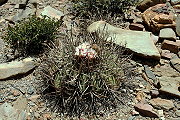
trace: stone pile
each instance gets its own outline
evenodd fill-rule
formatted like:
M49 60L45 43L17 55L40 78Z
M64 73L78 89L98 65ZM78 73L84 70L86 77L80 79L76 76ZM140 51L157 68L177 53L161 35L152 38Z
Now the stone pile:
M165 95L172 96L176 98L180 98L179 86L180 80L180 57L178 57L180 53L180 40L179 36L180 26L180 16L178 12L180 1L174 1L168 2L152 0L145 0L136 8L141 9L142 13L137 12L133 12L133 17L130 17L131 21L128 29L123 29L115 27L104 21L98 21L91 24L87 29L91 33L95 33L100 36L104 34L108 33L108 39L119 45L124 45L128 49L135 55L141 56L143 58L147 58L153 60L159 60L159 65L157 63L155 67L151 67L147 65L144 65L144 69L142 72L142 77L151 84L149 91L149 96L146 90L141 90L136 94L136 98L137 102L134 106L135 110L139 112L142 116L151 117L156 117L161 119L165 119L165 113L174 109L178 113L178 108L174 108L176 107L172 100L164 99L160 97ZM137 115L136 112L131 115ZM149 97L148 101L146 97ZM141 15L141 17L138 16Z
M157 88L150 91L151 98L148 102L144 102L144 100L142 100L134 106L137 111L141 114L145 116L153 117L157 117L157 116L161 119L165 119L165 111L168 111L174 109L178 113L176 114L179 118L178 112L179 114L178 109L180 108L174 108L176 107L174 103L170 100L160 98L160 96L166 95L175 97L180 98L179 84L180 82L180 56L179 58L180 50L180 40L179 36L180 26L180 17L179 13L180 7L177 7L180 5L180 1L178 0L165 1L165 2L161 1L145 0L143 2L139 4L137 8L142 11L142 17L143 21L142 25L144 25L146 29L146 30L151 31L154 36L158 36L158 38L154 40L155 44L159 51L161 55L160 64L158 64L154 67L147 69L147 66L144 67L144 71L143 78L153 84ZM155 78L157 80L156 83L152 80ZM130 26L129 29L135 30L135 29ZM137 30L139 30L138 26L137 28L136 26ZM154 114L154 110L156 114L155 116ZM130 23L133 24L137 24L135 23Z

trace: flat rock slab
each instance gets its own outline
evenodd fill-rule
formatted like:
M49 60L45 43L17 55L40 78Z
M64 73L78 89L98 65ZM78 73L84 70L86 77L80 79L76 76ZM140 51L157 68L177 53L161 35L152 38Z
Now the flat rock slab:
M164 76L159 78L161 87L160 90L161 92L171 95L176 96L180 98L180 93L179 89L180 85L179 87L180 83L180 77L170 77Z
M113 39L114 42L119 45L125 45L125 47L132 51L136 54L143 57L148 58L156 59L159 60L160 58L160 54L158 50L154 44L153 40L151 38L151 33L149 32L136 31L126 30L119 28L113 26L109 24L104 21L99 21L92 23L87 29L90 33L98 31L99 35L104 34L109 34L107 35L108 39L107 40Z
M135 110L139 112L142 116L151 117L157 118L158 116L157 112L154 110L152 106L148 104L139 103L134 106Z
M175 41L177 42L166 40L164 40L161 46L162 49L164 50L168 50L174 53L178 53L180 48L180 40Z
M162 50L161 55L161 57L169 60L173 57L174 53L172 53L168 50Z
M172 59L170 60L171 64L173 67L174 68L179 72L180 72L180 58L175 58L177 59Z
M175 107L173 102L170 100L163 99L159 98L156 98L152 99L149 101L153 107L157 108L158 109L169 110Z
M46 6L48 7L45 7L41 13L41 15L50 17L51 18L61 19L64 15L63 12L60 11L55 9L50 6Z
M155 67L153 70L153 74L154 72L155 76L162 77L162 76L173 77L179 77L180 75L180 73L170 66L170 64L167 64L159 67Z
M11 77L15 77L16 76L25 74L32 70L36 67L36 65L32 58L27 58L21 61L15 61L7 63L0 64L0 80L4 80Z
M129 26L130 31L131 30L142 31L146 28L141 24L135 23L131 23Z

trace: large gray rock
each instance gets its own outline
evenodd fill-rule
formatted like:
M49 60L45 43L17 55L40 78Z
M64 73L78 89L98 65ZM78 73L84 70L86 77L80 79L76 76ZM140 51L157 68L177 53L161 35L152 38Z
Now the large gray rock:
M25 120L26 118L26 113L23 111L17 111L13 106L6 102L0 106L0 112L1 110L0 115L0 120Z
M8 120L13 119L17 119L18 116L16 112L15 108L14 108L9 104L5 102L5 103L0 106L0 112L1 110L0 115L0 120L4 120L7 119L5 120L10 119Z
M0 6L6 3L8 0L0 0Z
M50 17L51 18L62 19L63 15L64 16L63 12L60 11L55 9L50 6L46 6L48 7L45 7L41 13L41 15Z
M160 30L159 39L164 40L165 39L169 40L176 41L176 35L172 28L164 28Z
M18 99L14 102L13 103L13 107L18 110L21 111L25 111L28 105L28 102L26 97L22 96L18 97Z
M87 29L90 33L98 31L100 32L96 32L100 35L103 34L108 34L107 39L108 40L112 39L113 37L113 40L116 44L121 45L126 45L124 46L135 53L133 54L136 54L143 57L148 58L156 59L159 60L160 58L160 54L158 50L154 44L153 39L152 41L150 34L152 33L148 32L136 31L126 30L119 28L113 26L109 24L104 21L99 21L92 23Z
M180 77L170 77L164 76L159 78L161 87L160 90L162 92L166 94L173 95L171 96L176 96L180 98L179 85L180 81Z
M15 15L12 19L12 21L17 22L17 21L21 21L23 19L27 18L31 15L34 15L36 11L36 10L37 9L33 8L32 9L28 7L24 10L25 9L20 10L20 12Z
M33 70L36 66L36 65L32 58L27 58L21 61L15 61L7 63L4 63L0 64L0 80L2 80L12 77L19 75L25 74L30 71Z

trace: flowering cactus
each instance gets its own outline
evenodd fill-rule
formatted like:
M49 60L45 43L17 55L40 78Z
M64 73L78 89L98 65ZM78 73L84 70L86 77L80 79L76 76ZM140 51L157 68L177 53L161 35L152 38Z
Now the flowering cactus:
M97 52L92 48L91 47L90 43L86 42L84 43L83 43L77 47L76 47L75 51L75 55L81 57L83 57L91 59L96 58L97 54Z

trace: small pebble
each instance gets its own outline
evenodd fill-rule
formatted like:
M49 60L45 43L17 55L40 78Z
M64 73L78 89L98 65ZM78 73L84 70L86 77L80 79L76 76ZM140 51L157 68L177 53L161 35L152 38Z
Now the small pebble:
M158 113L159 117L164 117L164 115L163 110L158 110Z
M178 110L174 113L179 117L180 117L180 110Z
M30 105L28 106L33 106L37 105L33 102L31 100L28 104Z
M0 96L0 103L3 103L5 100L6 99L2 96Z
M129 120L135 120L136 116L132 116L127 119Z
M9 100L14 101L18 98L12 95L11 95L6 98Z
M121 91L122 93L126 93L128 91L126 89L122 89Z
M159 94L159 93L158 89L152 89L150 92L152 98L154 98L158 96Z
M30 87L27 91L28 94L32 95L35 91L36 90L32 87Z
M35 112L34 115L37 120L40 116L41 115L37 112Z
M13 90L11 91L12 95L17 96L21 95L19 94L21 93L17 90Z

